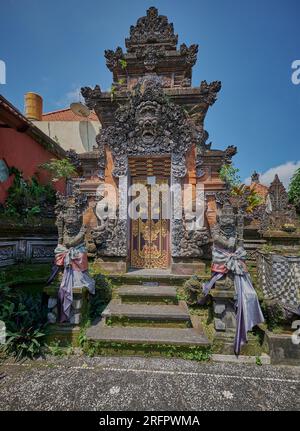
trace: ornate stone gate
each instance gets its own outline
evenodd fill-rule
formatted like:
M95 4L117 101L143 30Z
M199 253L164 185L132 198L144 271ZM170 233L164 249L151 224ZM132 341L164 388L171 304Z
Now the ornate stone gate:
M206 144L208 133L204 130L203 123L207 110L215 101L222 84L218 81L209 84L204 80L199 87L191 88L192 68L197 59L198 45L187 47L184 43L177 49L177 36L174 32L173 24L169 23L167 17L159 15L156 8L150 8L145 17L140 18L130 30L130 37L125 41L127 54L119 46L115 51L109 50L105 51L107 66L113 74L113 83L110 92L102 92L98 85L93 89L86 87L82 88L82 94L88 107L95 110L102 124L102 129L97 137L97 151L99 156L98 175L102 182L115 185L118 189L118 201L117 218L98 221L98 226L92 228L91 236L96 246L97 254L105 259L110 258L119 258L130 263L131 238L130 233L130 221L127 217L127 191L131 172L130 159L135 158L157 158L170 160L170 183L179 193L173 197L173 202L180 206L182 201L181 192L184 184L191 184L195 193L196 184L201 182L210 195L223 190L224 186L218 177L218 171L224 162L228 162L236 150L231 147L224 151L211 150L211 144ZM170 237L170 264L188 261L191 263L204 256L210 240L208 222L200 229L192 230L187 229L188 222L185 218L175 217L175 209L173 205L168 233Z

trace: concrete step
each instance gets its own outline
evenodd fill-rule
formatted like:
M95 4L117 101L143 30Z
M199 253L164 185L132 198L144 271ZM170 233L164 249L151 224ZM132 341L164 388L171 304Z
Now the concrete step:
M207 346L210 344L206 336L202 331L191 328L153 328L149 327L145 328L139 327L112 327L106 326L104 322L101 321L88 329L86 334L89 341L112 342L135 344L151 344L165 345L188 346Z
M111 274L107 277L112 281L114 285L117 285L121 286L125 284L127 285L131 284L132 285L142 285L145 283L155 283L161 285L170 286L181 286L191 277L184 275L175 275L171 274L161 275L138 275L133 272L132 273L120 274ZM203 275L205 280L210 278L208 275Z
M167 324L170 323L179 323L190 324L190 317L186 305L184 301L180 301L178 305L150 305L141 303L135 304L122 303L120 299L113 299L102 313L102 317L106 319L106 322L110 324L117 323L124 323L124 321L135 323L142 322L146 323L149 322L150 327L152 322L158 322Z
M147 302L164 303L177 303L177 297L176 290L173 286L137 285L124 285L123 287L119 288L117 292L121 299L123 303Z

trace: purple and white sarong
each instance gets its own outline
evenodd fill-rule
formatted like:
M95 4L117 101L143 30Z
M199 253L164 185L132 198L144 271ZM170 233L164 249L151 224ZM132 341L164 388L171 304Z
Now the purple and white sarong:
M214 247L213 252L212 276L210 280L203 285L203 292L206 296L214 286L217 280L219 280L226 274L231 273L233 276L235 291L237 297L236 306L236 333L234 343L234 351L236 355L240 354L241 347L247 342L247 332L257 325L264 322L264 318L260 307L257 295L253 286L245 264L246 252L241 246L233 253Z

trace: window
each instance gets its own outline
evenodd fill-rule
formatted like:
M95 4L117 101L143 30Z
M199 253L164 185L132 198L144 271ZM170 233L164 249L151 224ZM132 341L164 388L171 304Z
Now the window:
M9 170L7 165L5 161L4 160L0 160L0 183L3 182L5 182L9 177Z

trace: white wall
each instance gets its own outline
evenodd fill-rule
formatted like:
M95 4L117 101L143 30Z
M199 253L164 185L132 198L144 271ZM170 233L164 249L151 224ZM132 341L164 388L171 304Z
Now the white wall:
M96 144L95 138L99 131L100 127L100 122L94 121L33 121L34 124L50 137L56 141L55 137L57 137L59 145L66 150L73 149L78 153L81 153L91 151Z

